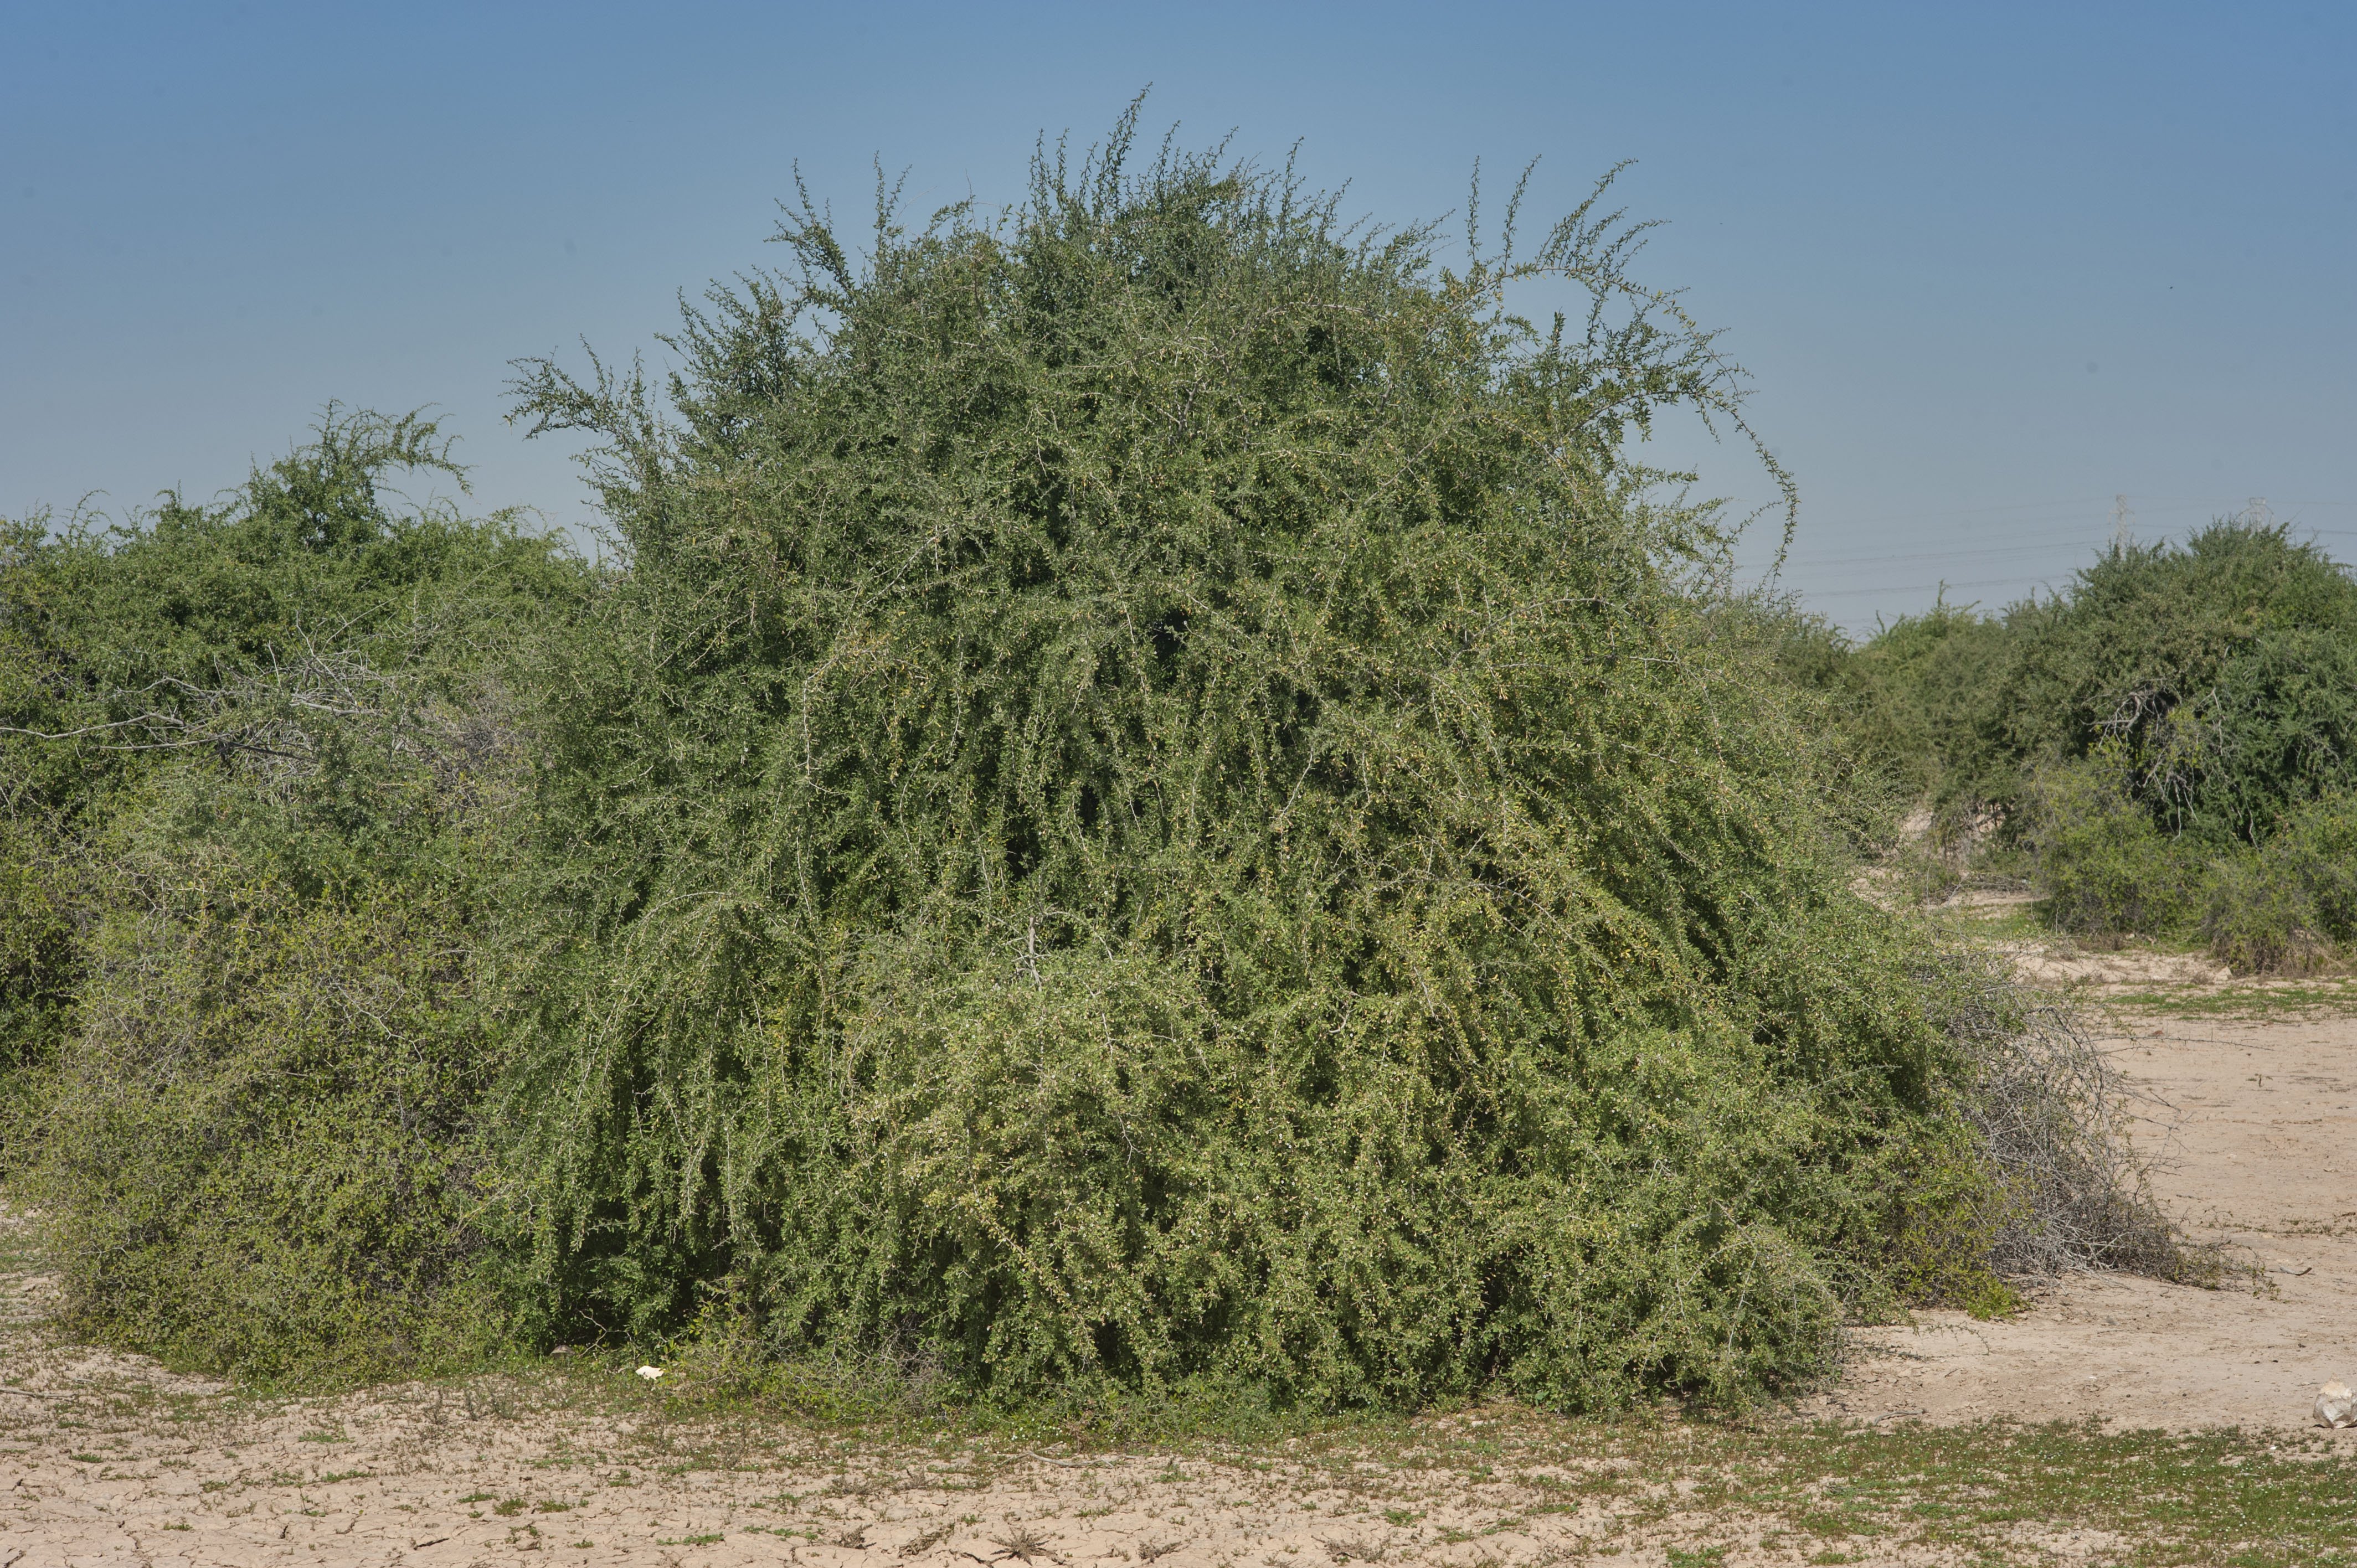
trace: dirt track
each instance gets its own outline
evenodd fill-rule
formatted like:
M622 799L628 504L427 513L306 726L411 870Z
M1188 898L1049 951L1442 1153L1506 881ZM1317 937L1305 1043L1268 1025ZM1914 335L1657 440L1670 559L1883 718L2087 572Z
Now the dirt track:
M1859 1555L1817 1554L1725 1505L1682 1514L1684 1479L1613 1474L1613 1461L1448 1470L1398 1457L1313 1466L1151 1455L1071 1456L964 1447L842 1447L817 1432L770 1431L758 1445L652 1417L644 1399L587 1397L560 1380L382 1390L332 1401L268 1402L56 1341L38 1321L47 1283L20 1273L0 1281L11 1311L0 1337L0 1568L97 1563L479 1563L534 1552L565 1563L722 1568L734 1563L938 1565L1403 1562L1502 1565L1605 1555L1628 1563L1963 1562L1983 1558L1889 1542ZM1872 1423L2094 1417L2113 1427L2301 1428L2317 1383L2357 1374L2357 1019L2240 1025L2122 1014L2106 1046L2152 1095L2147 1135L2163 1161L2158 1188L2195 1235L2223 1237L2268 1273L2216 1292L2107 1276L2071 1280L2007 1324L1930 1313L1914 1328L1865 1331L1845 1384L1792 1412ZM2006 1561L2104 1561L2118 1541L2020 1521Z

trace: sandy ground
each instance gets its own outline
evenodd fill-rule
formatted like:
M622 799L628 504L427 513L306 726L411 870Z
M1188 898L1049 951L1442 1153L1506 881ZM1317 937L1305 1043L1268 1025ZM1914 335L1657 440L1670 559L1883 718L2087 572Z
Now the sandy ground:
M2034 1309L2009 1322L1975 1322L1959 1313L1921 1313L1914 1326L1857 1334L1858 1360L1837 1391L1803 1403L1803 1411L1868 1420L1914 1417L1943 1424L2001 1416L2029 1420L2098 1418L2111 1429L2305 1426L2319 1383L2357 1380L2357 1018L2257 1023L2179 1019L2119 1010L2101 1043L2147 1095L2147 1145L2158 1158L2154 1188L2192 1239L2226 1240L2232 1255L2259 1272L2216 1291L2124 1276L2080 1275L2041 1294Z
M1600 1558L1626 1563L1986 1561L1888 1543L1857 1556L1821 1555L1727 1507L1681 1513L1683 1479L1606 1475L1615 1462L1454 1470L1379 1455L1340 1466L1163 1455L1071 1456L947 1444L885 1450L774 1425L755 1441L656 1416L644 1400L585 1398L560 1380L402 1387L315 1402L269 1401L61 1342L42 1322L49 1283L20 1273L0 1280L0 1568L102 1564L473 1564L512 1560L713 1568L740 1563L996 1565L1462 1563L1469 1568ZM2225 1239L2265 1272L2218 1292L2100 1275L2066 1281L2010 1323L1926 1313L1913 1327L1862 1331L1845 1382L1790 1413L1872 1423L2092 1417L2113 1426L2302 1428L2319 1381L2357 1375L2357 1019L2226 1024L2118 1012L2104 1043L2149 1095L2147 1139L2161 1161L2158 1188L2195 1236ZM2121 1544L2022 1520L2005 1561L2084 1562Z

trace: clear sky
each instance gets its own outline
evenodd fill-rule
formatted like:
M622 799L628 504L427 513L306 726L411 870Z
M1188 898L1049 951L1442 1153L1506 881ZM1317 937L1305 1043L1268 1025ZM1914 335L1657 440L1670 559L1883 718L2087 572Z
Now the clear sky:
M1295 145L1312 180L1350 186L1345 209L1393 223L1458 211L1476 157L1500 177L1538 156L1534 217L1561 210L1618 160L1631 211L1664 220L1640 274L1675 286L1756 379L1752 418L1801 482L1804 511L1785 582L1854 630L1949 596L1995 605L2063 578L2111 533L2119 493L2139 538L2176 534L2255 498L2357 559L2357 5L215 5L0 2L0 515L95 500L119 513L169 485L205 497L285 449L328 400L393 411L434 404L476 468L478 505L527 504L576 530L595 521L566 448L505 426L507 361L524 354L651 349L683 288L777 259L763 244L794 163L849 216L866 209L875 160L908 173L911 206L1015 199L1037 134L1093 140L1148 83L1147 126L1278 160ZM1755 501L1768 486L1739 456L1665 430L1654 457L1699 465L1714 491Z

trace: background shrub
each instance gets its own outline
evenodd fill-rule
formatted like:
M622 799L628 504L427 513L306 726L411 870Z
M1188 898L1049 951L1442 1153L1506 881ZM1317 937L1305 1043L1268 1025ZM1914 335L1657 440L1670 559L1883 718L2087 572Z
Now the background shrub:
M2004 711L1992 699L2013 656L2013 641L2007 624L1946 603L1943 596L1932 610L1879 627L1874 638L1848 650L1855 672L1849 679L1874 691L1880 715L1875 727L1889 737L1878 751L1904 760L1891 765L1895 781L1910 804L1929 804L1936 831L1949 830L1994 808L2001 811L2017 797L2021 759L2004 746Z
M2204 864L2183 854L2133 793L2117 746L2072 761L2052 764L2035 777L2028 803L2030 840L2050 917L2059 929L2082 934L2168 936L2181 932L2200 911Z
M212 508L169 501L152 517L113 530L18 534L0 587L0 621L36 656L8 671L5 745L16 808L0 894L12 963L0 971L18 1060L41 1059L20 1085L8 1145L25 1187L48 1206L70 1315L82 1330L199 1366L264 1375L354 1375L430 1364L499 1333L498 1301L474 1287L483 1262L480 1109L499 1060L472 1003L477 961L511 832L522 755L500 678L504 649L587 588L581 568L500 519L470 523L438 507L397 509L380 487L389 473L443 464L430 424L332 413L317 438Z
M2265 857L2248 853L2214 857L2206 867L2199 931L2212 952L2241 973L2302 973L2319 966L2330 953L2313 902L2298 879L2276 875L2280 868Z
M2267 837L2261 853L2269 879L2298 887L2304 896L2314 929L2337 942L2357 939L2357 795L2337 790L2287 813L2278 830Z
M2331 931L2346 929L2344 908L2339 840L2300 847L2309 812L2322 835L2357 779L2357 589L2343 568L2278 525L2224 520L2180 545L2116 546L2080 574L2061 596L2016 605L1996 618L1944 607L1884 628L1854 655L1929 744L1934 826L1979 814L1999 819L2008 844L2028 851L2055 925L2083 935L2197 938L2240 971L2306 969L2330 959Z
M459 1008L468 959L464 940L417 897L309 899L234 855L178 849L124 869L145 873L103 922L77 1038L49 1094L47 1153L33 1185L61 1209L54 1232L74 1322L83 1329L190 1364L260 1376L373 1373L425 1367L498 1337L491 1302L464 1289L483 1239L472 1220L473 1121L490 1059Z

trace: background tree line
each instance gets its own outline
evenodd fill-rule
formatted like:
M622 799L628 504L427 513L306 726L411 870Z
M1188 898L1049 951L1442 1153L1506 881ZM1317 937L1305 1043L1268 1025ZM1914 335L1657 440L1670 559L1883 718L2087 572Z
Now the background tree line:
M2344 567L2279 524L2226 518L2181 543L2119 544L2084 568L2061 592L1986 615L1943 605L1818 661L1808 678L1845 693L1857 733L1900 800L1929 812L1923 855L1911 865L1922 893L1937 897L1970 875L2013 879L2042 894L2042 915L2056 929L2106 942L2137 937L2202 944L2242 972L2295 972L2332 965L2357 929L2357 587Z

